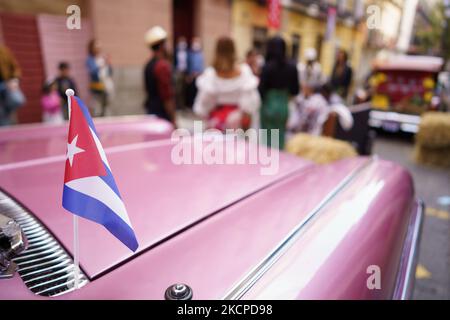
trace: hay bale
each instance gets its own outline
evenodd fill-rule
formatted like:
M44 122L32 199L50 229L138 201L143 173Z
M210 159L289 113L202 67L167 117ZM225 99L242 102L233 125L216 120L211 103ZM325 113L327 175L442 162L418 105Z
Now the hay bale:
M414 157L416 162L422 164L429 165L433 166L446 167L450 168L450 147L436 148L431 148L424 146L416 144L414 151Z
M313 161L320 164L323 164L332 162L346 158L357 156L357 153L353 146L347 142L321 136L314 136L302 133L300 133L293 136L286 144L286 151L290 153Z
M416 136L416 141L419 145L424 146L428 148L441 148L450 147L450 113L440 112L427 112L422 116L421 121L419 128L419 131Z
M421 121L419 128L419 131L416 136L416 143L414 151L414 158L417 163L436 166L450 167L450 113L438 112L428 112L423 115Z

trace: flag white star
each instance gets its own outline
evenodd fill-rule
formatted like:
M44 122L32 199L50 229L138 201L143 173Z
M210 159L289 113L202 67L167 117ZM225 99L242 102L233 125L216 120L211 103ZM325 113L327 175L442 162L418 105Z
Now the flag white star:
M68 142L67 147L67 154L66 159L69 159L70 166L72 166L73 162L74 155L86 151L76 146L78 135L76 135L70 144Z

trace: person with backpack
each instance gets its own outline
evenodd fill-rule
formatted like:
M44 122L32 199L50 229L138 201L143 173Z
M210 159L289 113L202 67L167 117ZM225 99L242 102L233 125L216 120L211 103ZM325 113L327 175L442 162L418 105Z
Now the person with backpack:
M20 89L19 80L21 73L19 66L13 54L6 46L0 45L0 126L12 124L12 114L25 103L25 97Z
M90 83L89 87L93 98L94 108L93 106L94 116L98 115L102 117L106 115L107 108L114 94L114 84L112 78L112 67L109 56L102 54L100 43L96 39L92 39L88 45L88 56L86 63L90 78Z

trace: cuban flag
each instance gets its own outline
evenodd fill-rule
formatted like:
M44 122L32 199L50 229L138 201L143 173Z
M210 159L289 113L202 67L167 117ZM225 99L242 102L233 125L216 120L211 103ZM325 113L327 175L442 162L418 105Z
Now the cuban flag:
M73 90L68 89L67 93L69 101L69 128L62 204L64 208L74 214L101 224L132 251L136 251L138 243L125 207L112 174L110 166L87 108L80 98L73 95Z

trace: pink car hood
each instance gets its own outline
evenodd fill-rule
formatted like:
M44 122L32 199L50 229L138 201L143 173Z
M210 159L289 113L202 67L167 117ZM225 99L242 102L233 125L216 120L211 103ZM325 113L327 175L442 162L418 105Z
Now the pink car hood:
M34 124L0 128L0 165L11 164L28 160L47 158L51 156L59 156L65 153L67 143L68 123L61 125ZM113 118L96 118L94 121L98 130L102 135L102 144L104 148L127 144L161 139L169 137L173 129L171 124L152 116L124 116Z
M134 122L132 130L121 132L120 125L127 129L127 123L112 126L96 124L106 153L140 245L137 253L153 247L199 221L253 193L300 169L311 166L310 162L288 155L280 154L280 165L277 175L260 175L261 165L177 165L172 162L170 156L174 143L167 139L161 139L164 135L148 132L148 121L141 124ZM65 139L66 127L58 127L36 130L31 137L27 132L7 133L15 139L4 139L0 163L0 188L9 194L30 210L54 235L68 251L72 253L72 215L63 209L61 205L66 143ZM105 229L95 223L81 219L80 224L80 243L81 267L89 278L96 277L130 258L135 254L126 248ZM23 134L27 139L20 139Z
M406 239L417 207L410 175L397 165L377 159L355 158L323 166L317 166L299 158L280 153L278 172L274 175L261 175L261 165L175 165L172 160L173 142L167 138L170 133L149 133L147 129L138 130L123 124L123 132L96 125L140 244L139 251L133 254L100 225L80 219L80 243L81 267L90 280L82 289L63 294L57 299L163 299L165 290L172 284L182 282L192 287L195 299L288 299L297 298L316 299L391 299L400 286L395 283L405 280L402 274ZM72 252L72 215L61 207L63 179L65 140L56 149L42 149L45 139L35 143L24 144L33 149L31 155L22 147L6 143L8 152L0 154L0 188L26 206L53 234L68 252ZM20 276L0 282L0 299L43 298L29 291ZM367 286L367 266L379 266L383 272L381 290L370 290ZM283 245L287 237L300 226L300 231L287 245ZM26 133L16 130L16 140ZM277 260L265 260L279 252ZM52 138L52 133L38 132ZM29 133L25 141L33 140ZM4 132L0 130L0 144Z

